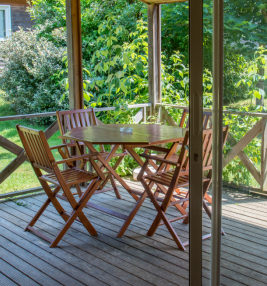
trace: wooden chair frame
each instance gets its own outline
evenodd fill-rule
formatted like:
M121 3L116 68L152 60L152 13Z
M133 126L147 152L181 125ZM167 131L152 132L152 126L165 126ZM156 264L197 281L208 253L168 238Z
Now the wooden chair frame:
M182 128L189 128L189 110L188 108L184 108L180 121L178 126ZM212 128L212 122L211 120L212 116L212 112L210 111L204 111L203 114L203 129L208 129Z
M88 108L86 109L81 109L62 111L57 111L56 113L59 127L61 135L65 134L66 132L75 128L82 127L92 126L102 124L97 118L93 108ZM121 199L121 196L119 192L113 176L109 172L105 179L99 187L98 192L106 191L111 189L102 190L109 180L111 181L112 189L118 199ZM80 154L84 154L85 150L84 151L85 147L83 143L68 142L67 140L63 139L63 143L68 145L68 147L72 148L72 151L75 146L78 147ZM124 153L116 153L112 154L110 160L115 157L118 158L113 167L113 170L116 170L123 158L127 153L123 152ZM101 155L105 157L109 154L105 150L104 145L100 145Z
M144 191L143 193L137 192L135 193L136 197L136 202L132 210L129 215L125 218L125 221L120 230L117 236L118 237L122 237L132 221L134 217L142 205L144 201L147 197L147 193ZM165 154L165 158L163 159L162 160L160 165L156 165L155 163L150 160L149 164L153 166L158 172L162 171L167 166L169 166L169 163L174 163L168 159L170 159L180 143L178 140L177 142L173 143L170 149L168 149L164 148ZM142 169L146 167L146 172L151 175L151 172L149 168L147 168L148 162L145 162L146 166L144 167L143 165ZM153 184L152 182L151 186L152 188Z
M157 156L149 155L145 153L140 156L147 158L138 176L138 178L141 182L146 192L158 213L156 216L147 233L148 236L152 236L155 233L162 220L180 250L184 250L188 243L189 242L183 243L170 223L182 219L184 223L188 223L188 215L187 208L189 201L190 190L184 193L175 191L182 187L189 187L189 162L188 158L189 130L185 135L180 154L177 162L170 161ZM210 187L212 176L212 129L203 130L203 170L206 174L203 178L203 208L209 217L211 219L211 211L204 199L206 193ZM174 166L173 170L166 169L162 171L151 174L145 175L147 171L150 160L154 160ZM166 213L168 206L175 206L180 213L180 216L172 220L168 220ZM224 144L228 133L228 127L224 127L223 131ZM156 184L157 189L156 193L152 191L152 185ZM206 239L210 237L210 234L204 236L201 238ZM158 192L164 197L159 199Z
M66 145L62 145L51 147L48 144L44 132L17 125L18 132L26 153L36 175L48 198L47 199L26 227L25 230L31 232L50 243L50 247L56 247L59 242L72 224L77 218L92 236L98 235L95 229L83 212L83 209L93 194L105 178L106 177L94 161L95 157L94 154L78 156L66 159L68 153L68 149ZM54 240L49 238L41 232L34 228L34 226L43 213L50 204L54 206L56 210L65 223L62 229L59 231ZM87 172L87 171L76 168L73 163L83 161L86 160L90 160L95 167L97 173ZM58 200L57 195L60 190L62 190L66 199L69 203L72 209L72 213L68 214ZM56 150L54 149L60 150L60 154L64 154L64 158L60 161L56 161L51 150ZM82 193L79 185L86 182L90 182L85 191ZM76 187L79 198L75 198L71 190L72 185ZM67 164L68 168L63 171L58 168L62 164ZM52 190L51 184L55 186Z
M180 121L178 125L181 128L189 128L189 110L188 108L184 108L183 111ZM211 120L212 116L212 112L208 111L204 111L203 114L203 128L204 130L212 127L212 122ZM152 146L145 148L147 149L145 153L148 154L150 150L151 151L158 151L161 153L156 155L159 157L164 158L165 155L168 150L167 148L156 146ZM205 195L205 200L210 204L212 203L212 199L208 192ZM177 161L178 159L178 155L175 153L174 153L171 159L173 161ZM150 162L153 164L153 161Z

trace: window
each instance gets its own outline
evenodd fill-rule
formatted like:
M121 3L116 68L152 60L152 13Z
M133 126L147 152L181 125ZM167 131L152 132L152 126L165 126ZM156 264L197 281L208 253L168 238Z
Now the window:
M10 10L10 6L6 5L0 5L0 40L2 40L10 36L11 34L11 19Z

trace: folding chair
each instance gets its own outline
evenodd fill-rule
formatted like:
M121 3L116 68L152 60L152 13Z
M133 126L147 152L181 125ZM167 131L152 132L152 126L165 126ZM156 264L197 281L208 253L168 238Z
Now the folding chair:
M29 160L36 175L48 198L24 230L31 232L50 243L50 247L56 247L63 236L75 220L78 219L92 236L97 236L97 233L95 229L83 213L83 208L101 183L105 176L99 168L94 160L94 155L84 155L56 161L51 150L57 149L67 157L68 150L66 145L61 145L50 148L43 131L39 131L17 125L17 129L21 140ZM35 224L51 202L54 207L65 222L64 226L59 232L53 241L41 232L34 228ZM94 167L96 167L97 174L76 168L73 163L85 160L90 160L90 161ZM70 214L67 213L58 200L56 196L61 189L63 192L72 209ZM79 185L85 182L90 182L86 190L82 193ZM71 186L75 186L79 195L78 199L74 197L74 195L71 191ZM67 164L68 168L63 171L58 168L62 164ZM51 184L55 186L54 190L52 190Z
M71 130L75 128L82 127L92 126L97 125L102 123L97 119L93 108L86 109L73 110L61 111L56 111L58 123L61 134L62 135ZM120 199L121 197L113 177L110 173L102 183L98 191L101 191L107 183L109 179L113 189L117 198ZM120 153L113 153L110 159L114 158L118 158L114 165L113 169L116 170L123 158L127 153L124 152ZM108 156L109 152L106 152L104 146L100 144L100 151L104 157ZM75 142L68 142L65 140L63 140L63 143L68 145L69 148L75 146ZM79 151L84 154L84 147L82 141L78 146L82 147Z
M189 128L189 110L188 108L184 108L180 121L178 126L182 128ZM212 127L212 122L211 117L212 119L212 112L208 111L204 111L203 114L203 128L204 130ZM152 146L147 148L149 151L149 149L155 151L159 151L161 152L156 155L159 157L164 158L165 154L168 150L167 148L156 146ZM176 153L169 158L169 159L173 161L177 162L179 155ZM205 200L209 203L211 204L212 203L212 199L208 193L206 193L205 196ZM146 152L147 154L149 153L147 152Z
M147 233L148 236L152 236L162 221L167 228L175 242L180 249L185 250L185 248L188 243L183 243L170 223L182 219L184 223L188 223L188 215L187 208L189 201L190 190L183 192L176 192L177 189L189 186L189 139L189 130L185 135L178 161L174 162L156 156L145 154L146 153L140 155L146 158L146 160L138 176L138 178L144 187L146 193L149 197L158 213ZM208 216L211 218L211 212L204 199L205 194L210 187L212 175L212 129L203 130L203 173L204 171L203 180L203 207ZM144 175L146 174L150 159L151 160L155 160L170 165L174 166L174 168ZM166 214L167 208L170 206L175 206L178 211L179 211L180 215L174 219L169 220ZM223 132L224 144L228 133L228 127L224 127ZM160 194L153 192L152 187L155 184ZM210 234L202 237L204 239L210 237Z
M189 128L189 110L188 108L184 108L179 124L179 127L185 128ZM207 129L212 127L212 122L211 120L212 116L212 112L210 111L204 111L203 114L203 129Z

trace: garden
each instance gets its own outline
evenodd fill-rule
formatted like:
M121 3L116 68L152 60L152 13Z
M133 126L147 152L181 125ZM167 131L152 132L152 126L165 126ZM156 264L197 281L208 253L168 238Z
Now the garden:
M130 122L136 111L128 109L127 105L148 102L148 72L147 13L146 5L140 1L126 0L101 1L97 0L81 0L82 24L83 81L85 107L115 107L114 111L98 113L98 117L105 123ZM66 35L65 0L33 0L29 11L35 27L30 31L17 31L9 40L0 43L0 54L6 64L0 75L0 116L37 113L68 109L68 69ZM257 1L225 0L225 18L224 105L227 110L246 112L266 112L265 104L267 67L266 63L267 23L267 5L264 0ZM162 5L162 104L166 104L166 109L175 121L178 122L182 112L167 105L188 106L189 83L188 50L188 2L174 4ZM204 63L203 86L203 104L205 108L211 108L212 102L212 0L205 0L203 9L204 25ZM28 163L24 164L0 185L0 193L15 191L36 186L37 182ZM224 169L224 181L257 187L257 183L244 166L240 159L234 159ZM233 114L225 114L224 123L230 126L230 132L235 136L234 140L239 141L260 119L256 117ZM256 167L261 165L261 135L253 139L244 151ZM20 145L15 129L16 121L0 121L0 135ZM55 120L55 117L44 117L18 123L44 129ZM0 168L3 168L15 157L0 147ZM121 175L129 175L134 162L126 157L119 171ZM59 144L58 133L50 138L50 144ZM224 153L228 153L231 148L229 142ZM157 119L149 117L150 122Z

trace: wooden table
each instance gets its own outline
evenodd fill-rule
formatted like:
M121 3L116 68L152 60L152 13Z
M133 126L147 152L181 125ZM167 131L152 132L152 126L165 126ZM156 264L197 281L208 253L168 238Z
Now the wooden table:
M133 157L140 166L142 166L143 162L139 156L133 149L137 147L144 147L179 141L184 138L185 133L187 129L178 127L153 124L104 124L104 125L76 128L64 134L61 138L75 141L82 142L93 152L98 152L93 145L104 144L113 145L111 151L105 160L100 160L108 170L112 167L107 167L107 162L121 145ZM120 130L122 128L132 128L132 133L127 133ZM121 178L115 174L113 175L121 182Z
M113 170L109 163L113 155L120 146L128 152L141 167L143 165L143 161L134 149L137 147L145 147L168 143L173 143L165 158L168 159L175 151L179 143L184 137L187 129L178 127L153 124L144 124L140 125L134 124L106 124L104 125L76 128L64 134L61 138L75 141L82 142L87 146L89 150L98 154L98 159L103 165L119 182L137 202L140 197L136 194L136 190L131 189L129 185ZM93 145L103 144L112 145L110 153L104 158ZM97 206L92 203L89 203L90 206L122 219L126 220L129 217L102 207ZM132 133L123 132L121 128L132 128Z

